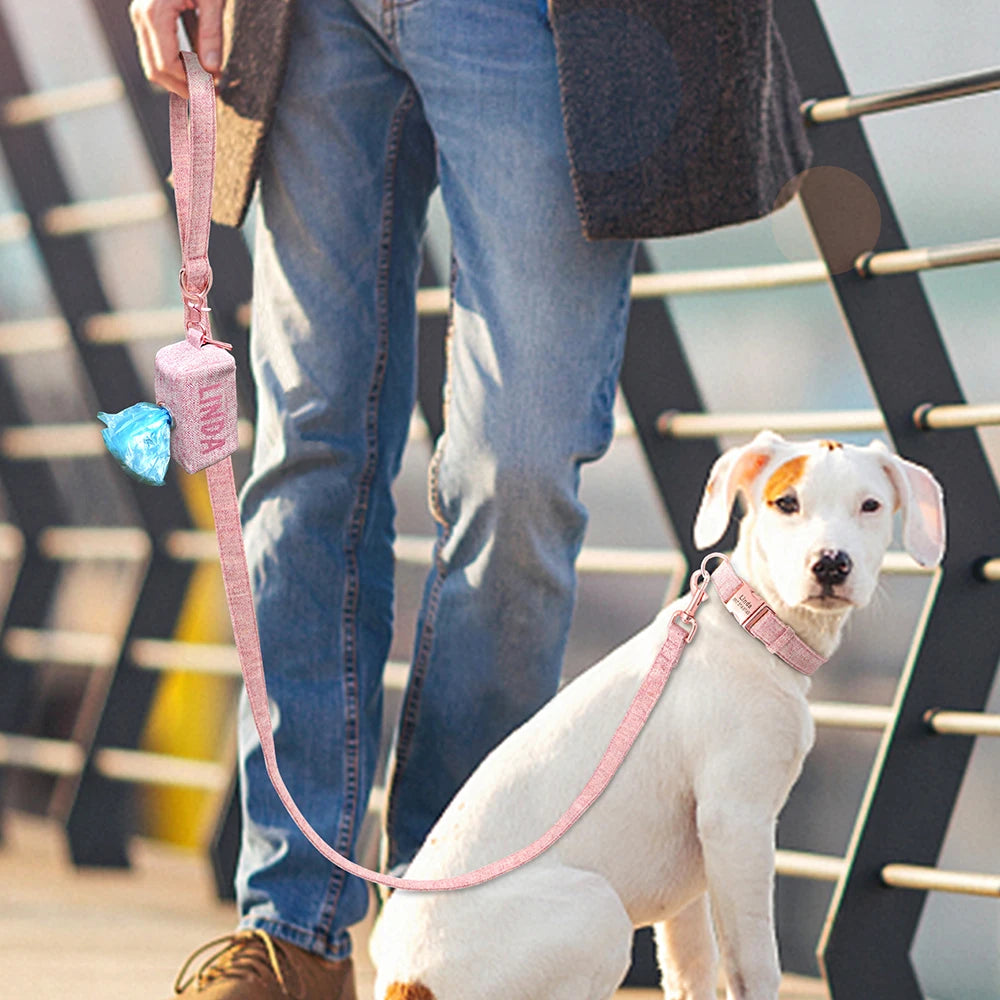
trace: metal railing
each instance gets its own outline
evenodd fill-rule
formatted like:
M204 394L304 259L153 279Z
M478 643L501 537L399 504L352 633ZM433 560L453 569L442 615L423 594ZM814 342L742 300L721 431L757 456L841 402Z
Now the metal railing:
M809 124L822 124L847 120L871 114L900 109L989 92L1000 88L1000 69L993 68L911 86L865 95L847 95L819 100L809 100L802 105L802 114Z
M748 436L766 428L789 434L885 433L910 457L929 466L981 516L951 524L951 546L943 570L932 575L928 600L892 706L816 700L811 707L816 726L879 735L881 742L856 827L843 856L780 849L778 874L835 886L819 958L834 999L914 1000L922 995L908 955L927 891L1000 896L1000 875L939 870L934 866L974 739L1000 736L1000 717L983 711L998 656L983 627L1000 609L1000 560L982 526L1000 524L1000 499L976 430L1000 423L1000 404L965 403L917 276L923 270L1000 262L1000 238L908 249L857 120L861 117L1000 89L1000 69L865 95L850 95L813 3L777 0L776 7L803 92L834 95L802 106L819 161L862 175L878 200L884 223L879 247L857 258L853 270L832 276L824 260L653 273L643 250L632 286L632 314L621 381L634 433L646 456L658 494L680 538L679 551L587 546L578 561L582 573L653 574L669 581L668 598L680 588L695 554L687 535L719 437ZM138 735L160 677L172 669L236 678L239 663L230 644L177 641L173 627L195 568L218 557L213 534L197 529L179 492L129 494L137 527L113 528L68 523L50 469L60 462L107 462L95 424L29 421L0 372L0 473L16 524L0 524L0 559L22 565L0 634L6 706L30 702L37 668L50 665L107 678L106 697L64 740L18 731L18 715L0 705L0 766L50 774L73 804L66 819L71 855L82 863L125 864L127 856L129 790L140 783L206 789L225 801L213 854L222 892L235 860L231 760L189 760L138 750ZM87 234L169 216L168 191L73 203L42 125L54 117L126 101L145 131L152 161L167 175L166 107L144 85L120 2L93 0L120 75L41 93L31 93L0 13L0 134L23 209L0 216L0 244L34 239L61 314L0 323L0 356L73 349L96 398L140 397L130 346L176 337L182 317L178 308L115 310L103 292ZM666 304L674 296L754 291L779 295L782 289L825 283L832 287L871 383L876 407L858 411L706 413ZM142 580L125 634L54 627L48 621L63 567L87 561L124 563L141 570ZM212 311L226 338L241 343L249 314L249 261L238 235L213 233L213 261L219 259ZM428 269L418 296L424 360L438 353L450 293ZM438 371L428 362L422 367L420 395L429 438L440 432ZM404 536L396 542L399 563L424 566L430 558L430 540ZM892 316L908 340L907 352L888 350L884 316ZM884 572L928 574L902 553L889 553ZM406 682L407 665L393 661L386 669L387 687L398 691ZM921 823L905 825L897 805L904 800ZM964 625L960 657L950 643L956 622ZM802 206L814 226L822 223L805 193ZM921 780L932 764L935 783ZM877 936L879 950L863 947Z

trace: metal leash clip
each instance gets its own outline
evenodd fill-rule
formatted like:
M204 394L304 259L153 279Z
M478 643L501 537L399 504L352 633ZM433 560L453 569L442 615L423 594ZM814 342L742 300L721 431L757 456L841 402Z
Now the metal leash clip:
M727 558L723 553L713 552L705 556L699 568L692 573L690 580L691 596L687 606L683 609L675 612L671 620L678 623L687 630L685 643L690 643L697 631L698 625L695 616L699 607L707 597L707 587L712 575L707 567L709 560L717 558L728 562Z

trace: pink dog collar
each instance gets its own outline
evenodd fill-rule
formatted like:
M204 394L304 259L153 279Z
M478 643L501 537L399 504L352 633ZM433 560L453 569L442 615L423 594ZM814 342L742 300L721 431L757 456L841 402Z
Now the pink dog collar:
M699 571L692 578L692 594L703 593L707 583L708 572L706 566L709 560L719 557L722 561L710 577L726 607L746 631L763 643L770 652L804 675L812 675L826 660L799 637L792 627L785 624L763 598L738 576L727 557L717 552L706 556ZM697 583L694 578L702 574Z

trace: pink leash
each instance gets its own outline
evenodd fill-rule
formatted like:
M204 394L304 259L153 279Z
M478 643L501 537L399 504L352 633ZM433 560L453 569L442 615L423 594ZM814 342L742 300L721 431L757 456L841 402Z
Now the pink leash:
M181 281L185 304L186 341L163 349L157 356L157 398L170 412L175 426L171 438L171 453L189 473L206 468L228 604L245 686L268 775L289 815L314 847L333 864L358 877L396 889L435 891L463 888L485 882L535 859L570 829L607 787L647 720L683 650L698 629L693 615L705 597L709 576L705 566L709 559L722 557L727 601L752 606L740 622L749 630L764 628L771 650L804 672L810 672L823 661L791 632L732 571L725 557L713 552L692 576L692 595L686 610L675 612L666 639L589 781L567 810L550 829L527 847L483 867L453 877L421 880L402 878L370 870L341 855L320 836L300 811L283 780L278 767L256 619L243 541L231 455L236 446L235 367L227 350L210 338L205 300L212 280L207 256L215 153L215 109L213 83L192 52L183 52L190 102L170 95L171 145L183 263ZM796 642L812 655L804 660Z

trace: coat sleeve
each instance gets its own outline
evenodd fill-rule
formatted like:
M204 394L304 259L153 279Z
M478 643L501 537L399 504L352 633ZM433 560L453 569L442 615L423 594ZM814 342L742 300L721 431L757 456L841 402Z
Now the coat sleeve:
M217 93L217 157L213 194L213 220L233 227L242 224L253 192L261 154L272 120L287 60L293 0L232 0L226 7L224 26L225 43L223 69Z
M589 238L648 238L694 232L756 218L773 210L794 195L796 177L809 166L810 154L799 109L800 97L774 17L771 0L550 0L572 174L583 231Z

